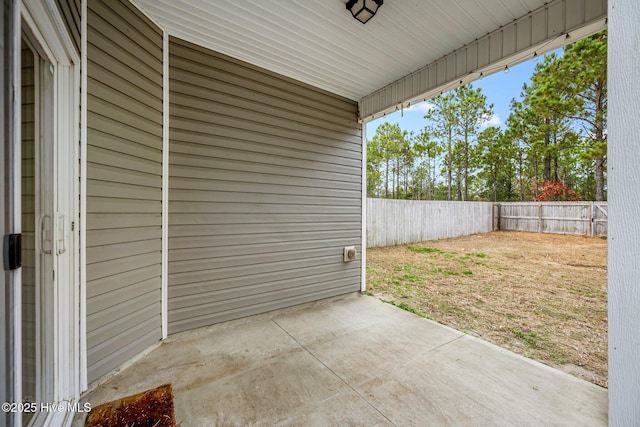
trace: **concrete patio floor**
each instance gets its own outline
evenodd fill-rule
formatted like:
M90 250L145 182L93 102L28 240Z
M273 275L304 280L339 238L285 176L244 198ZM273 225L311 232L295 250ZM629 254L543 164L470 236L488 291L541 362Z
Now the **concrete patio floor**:
M368 296L353 294L173 335L156 349L85 396L93 406L167 383L173 385L176 420L181 426L264 426L313 425L321 426L374 425L418 426L435 425L469 425L514 426L537 425L598 426L607 424L607 391L595 385L412 314Z

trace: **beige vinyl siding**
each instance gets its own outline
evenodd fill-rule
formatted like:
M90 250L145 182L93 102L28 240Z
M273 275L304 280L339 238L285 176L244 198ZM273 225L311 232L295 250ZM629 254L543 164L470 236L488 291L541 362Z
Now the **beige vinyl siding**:
M161 339L161 223L162 201L162 33L128 1L88 0L88 43L87 206L87 318L88 378L90 382L115 368Z
M21 113L21 154L22 218L22 330L22 394L25 402L35 402L36 396L36 257L35 247L36 211L35 182L36 178L35 169L35 103L34 54L23 41L21 53L21 100L22 104ZM24 421L28 421L30 414L24 414Z
M169 247L169 333L181 331L360 289L360 262L342 263L343 246L361 244L361 128L357 121L356 103L172 37L170 44L170 86Z
M75 46L78 51L80 50L81 40L81 0L56 0L57 5L63 20L71 36Z

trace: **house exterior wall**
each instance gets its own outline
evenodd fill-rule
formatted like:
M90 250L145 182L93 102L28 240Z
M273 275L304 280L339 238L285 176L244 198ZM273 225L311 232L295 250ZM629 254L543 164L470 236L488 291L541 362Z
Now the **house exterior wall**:
M124 1L89 0L87 34L87 214L86 287L87 361L89 382L112 370L161 339L161 243L163 102L162 69L162 32L132 5Z
M35 188L36 175L35 170L35 105L34 54L23 40L21 54L21 168L22 240L22 395L25 400L31 402L35 401L36 391L36 271L35 235L36 225L35 209L36 205Z
M21 136L22 198L22 335L22 396L27 397L30 402L35 401L36 371L36 279L35 238L36 225L35 212L36 207L35 162L35 101L34 58L33 53L23 41L20 58L21 62L21 121L22 125Z
M181 331L360 289L361 262L343 263L343 246L361 244L361 170L362 150L361 127L356 120L358 104L203 48L172 38L169 51L170 79L169 249L168 318L169 334Z
M638 261L640 254L640 170L638 166L640 162L640 58L638 51L640 44L640 4L635 0L611 0L609 6L609 44L608 73L609 77L608 170L609 234L608 240L609 332L609 425L614 426L626 426L637 425L640 421L640 338L640 265Z

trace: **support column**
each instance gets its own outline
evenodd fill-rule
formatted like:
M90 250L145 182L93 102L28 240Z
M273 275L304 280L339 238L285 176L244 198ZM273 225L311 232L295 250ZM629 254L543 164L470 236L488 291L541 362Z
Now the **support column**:
M609 306L609 425L614 426L637 425L640 419L640 336L640 258L640 152L640 100L640 58L638 51L640 44L640 4L635 0L609 0L609 122L608 132L609 142L608 161L609 213L608 264Z

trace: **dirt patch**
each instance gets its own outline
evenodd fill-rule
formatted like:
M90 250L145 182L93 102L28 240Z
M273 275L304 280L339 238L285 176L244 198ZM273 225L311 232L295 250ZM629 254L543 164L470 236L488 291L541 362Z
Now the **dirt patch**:
M377 297L446 325L481 338L604 387L608 385L607 372L607 239L595 237L503 231L400 246L367 249L367 290Z

